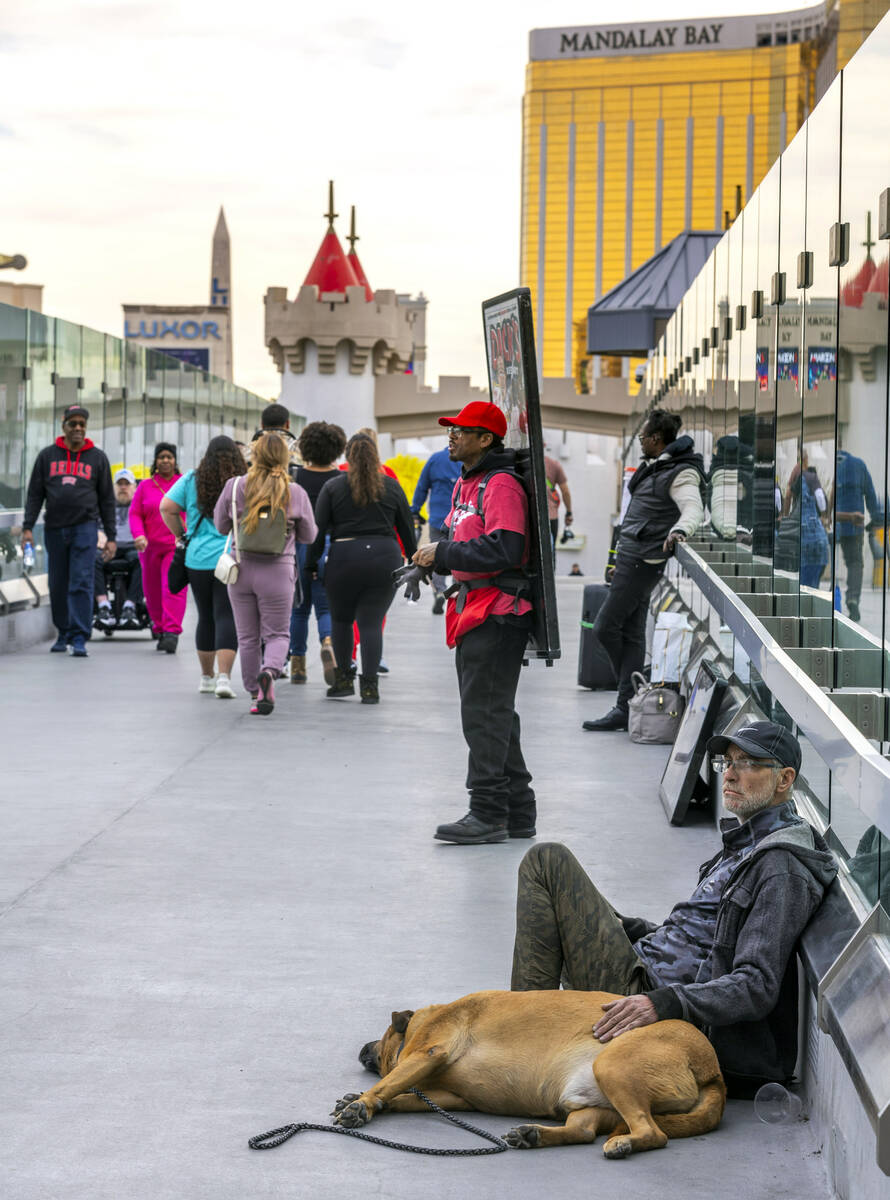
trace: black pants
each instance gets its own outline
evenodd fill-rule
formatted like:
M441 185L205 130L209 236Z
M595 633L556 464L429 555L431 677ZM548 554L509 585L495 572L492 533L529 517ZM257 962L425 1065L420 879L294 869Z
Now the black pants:
M134 545L123 549L119 548L114 558L107 563L104 562L101 551L97 553L94 572L94 594L98 596L107 593L108 588L105 567L110 567L112 563L125 563L127 567L126 577L126 594L125 599L135 605L143 600L143 594L140 559Z
M846 602L848 606L853 605L858 606L861 596L863 577L863 547L864 535L861 531L849 536L838 537L837 542L840 547L847 573L846 582Z
M471 811L488 824L505 824L516 829L534 827L536 814L535 796L520 745L520 721L515 709L515 697L528 639L528 622L490 618L463 636L456 649L456 665L460 694L462 729L469 749L467 780Z
M362 675L376 678L382 651L382 630L383 620L395 594L392 572L402 564L402 557L398 544L392 536L358 536L350 540L333 540L328 555L324 580L331 618L331 636L336 663L344 668L351 660L354 642L352 625L358 623L361 648Z
M594 622L594 632L609 656L618 681L617 705L626 708L635 691L631 678L634 672L642 671L645 658L645 633L649 598L664 569L664 564L649 564L642 560L622 556L619 551L614 574L608 595Z
M196 650L203 652L212 652L220 650L237 650L238 646L235 624L227 587L216 578L213 570L187 568L188 579L198 612L198 620L195 636Z

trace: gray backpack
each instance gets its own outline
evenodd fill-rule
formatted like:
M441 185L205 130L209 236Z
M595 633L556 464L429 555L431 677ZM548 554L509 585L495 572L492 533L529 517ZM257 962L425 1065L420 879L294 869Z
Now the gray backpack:
M665 686L648 683L642 674L635 672L632 676L636 691L629 703L628 727L630 740L635 743L654 744L673 744L680 726L686 702L676 690Z

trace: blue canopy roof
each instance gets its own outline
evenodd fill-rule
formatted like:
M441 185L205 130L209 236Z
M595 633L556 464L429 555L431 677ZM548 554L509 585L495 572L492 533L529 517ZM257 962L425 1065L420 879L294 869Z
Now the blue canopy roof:
M712 231L683 231L588 309L587 348L589 353L644 357L656 346L668 321L723 234Z

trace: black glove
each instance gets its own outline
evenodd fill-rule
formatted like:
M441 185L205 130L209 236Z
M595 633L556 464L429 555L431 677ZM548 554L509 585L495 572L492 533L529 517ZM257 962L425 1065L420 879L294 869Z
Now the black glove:
M430 584L431 570L412 563L408 563L392 572L392 578L396 588L405 583L404 598L410 602L415 603L420 599L420 583Z

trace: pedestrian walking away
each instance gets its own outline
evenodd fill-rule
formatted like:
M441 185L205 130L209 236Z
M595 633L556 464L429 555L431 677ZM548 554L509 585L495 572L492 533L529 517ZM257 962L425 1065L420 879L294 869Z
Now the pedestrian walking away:
M170 443L160 442L155 447L149 478L141 481L137 488L131 506L130 525L140 557L143 589L153 632L157 637L156 650L170 654L176 653L187 601L187 592L170 592L168 581L169 568L175 551L175 537L164 521L160 509L162 500L181 477L176 458L176 447Z
M107 539L101 555L107 561L114 557L116 526L114 490L107 456L86 436L89 411L77 403L64 409L61 436L38 454L29 481L22 530L22 546L33 545L33 529L45 505L44 538L47 554L51 612L58 633L51 652L69 652L75 657L87 657L86 643L91 633L94 593L94 567L100 521Z
M295 581L295 542L310 543L317 532L310 501L304 489L289 480L287 442L276 433L268 433L256 440L246 479L235 475L223 487L214 510L215 529L224 534L233 533L239 567L237 579L228 586L238 640L243 685L252 699L251 713L268 716L274 709L274 682L281 674L286 664Z
M212 438L198 466L175 482L160 501L161 517L175 537L177 546L186 542L185 563L189 584L199 614L194 641L201 669L199 693L223 699L235 698L231 675L238 646L234 619L227 589L214 575L215 567L225 547L227 537L216 530L213 521L214 509L225 484L231 477L244 475L247 469L243 456L231 438L222 435Z
M468 746L467 786L471 805L464 818L438 826L436 839L463 844L475 844L535 836L536 800L520 745L520 720L515 708L515 698L531 625L530 585L523 569L528 557L529 528L528 497L515 471L516 453L503 447L508 424L502 411L494 404L474 400L455 417L440 417L439 424L449 427L449 455L463 466L447 521L449 539L422 547L412 558L419 566L452 574L460 587L456 598L450 597L446 611L446 641L455 651L463 733Z
M260 428L253 435L249 444L243 448L243 456L247 465L251 463L255 446L265 432L274 432L284 439L288 450L288 470L292 480L296 480L296 471L301 462L301 456L298 445L298 440L290 430L290 412L285 406L277 402L271 402L265 407L260 415Z
M333 699L354 695L354 674L349 665L353 642L353 621L359 626L361 658L360 694L363 704L379 703L378 670L382 649L382 622L396 592L391 573L404 561L398 538L409 557L416 547L412 515L400 484L382 473L375 441L363 432L352 436L346 446L347 471L323 484L315 509L318 533L308 557L308 570L316 577L328 534L331 538L325 577L332 621L332 640L337 665L335 681L326 694Z
M633 674L643 670L645 655L645 635L649 598L678 542L684 541L700 526L704 512L702 492L706 478L702 456L695 451L692 437L678 437L680 416L657 408L651 411L638 438L645 460L628 482L630 499L622 520L614 567L609 569L610 591L596 617L593 630L610 659L619 684L615 706L602 718L583 722L583 729L591 731L628 730L628 704L634 693Z
M573 522L572 499L565 471L560 462L546 454L544 460L547 488L548 512L550 526L551 542L555 554L558 531L560 498L565 505L564 527L567 531Z
M451 509L451 502L456 482L460 476L460 464L452 459L447 447L432 454L424 465L415 490L411 506L415 518L419 523L423 522L421 511L428 498L428 521L429 543L436 543L447 538L448 532L446 522ZM445 611L445 592L448 585L447 576L435 570L431 577L433 592L433 613L439 615Z
M290 682L298 685L306 683L308 678L306 662L310 616L314 608L318 633L324 680L328 686L334 685L336 663L331 636L331 620L324 578L329 538L326 538L326 548L318 562L315 576L307 569L308 547L300 542L297 546L300 601L293 610L290 629ZM308 424L302 431L298 440L298 449L304 463L297 469L295 480L307 492L314 511L319 494L325 483L339 475L336 462L345 449L346 435L340 426L321 421Z

